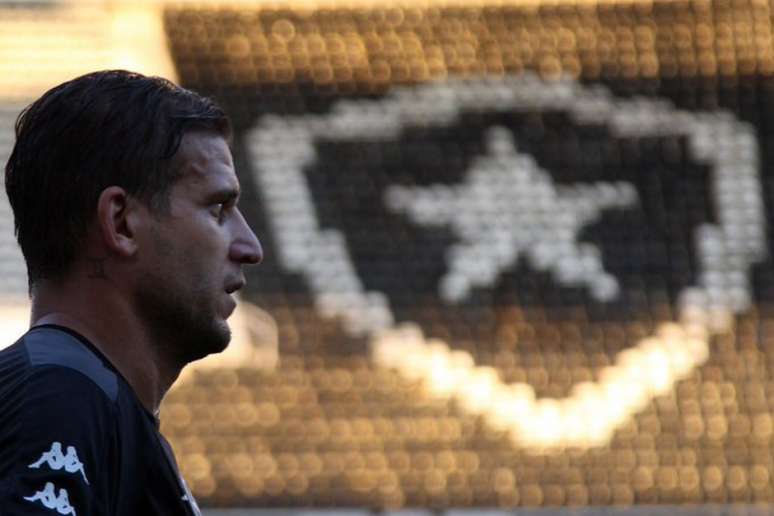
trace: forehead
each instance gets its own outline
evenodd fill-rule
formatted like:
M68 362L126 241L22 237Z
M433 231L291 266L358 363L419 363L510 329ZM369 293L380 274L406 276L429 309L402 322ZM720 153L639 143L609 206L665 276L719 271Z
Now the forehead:
M183 136L177 157L180 176L177 183L181 186L204 188L209 186L238 188L239 184L234 168L231 152L225 139L221 136L214 133L204 132L189 132Z

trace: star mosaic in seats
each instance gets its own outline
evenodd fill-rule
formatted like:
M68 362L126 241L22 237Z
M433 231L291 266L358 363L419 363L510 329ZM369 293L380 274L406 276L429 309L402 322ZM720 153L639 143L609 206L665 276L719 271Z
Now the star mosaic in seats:
M473 287L491 287L503 271L514 265L521 255L525 256L533 268L540 271L550 271L557 282L565 286L586 286L594 299L603 302L614 300L620 290L616 278L604 270L599 249L592 244L579 242L577 237L584 226L597 220L602 209L634 207L638 200L636 189L629 183L598 182L557 187L548 173L540 168L532 157L518 152L510 131L503 127L493 127L487 133L488 153L474 160L462 184L451 186L437 184L426 187L391 186L386 192L385 201L392 211L403 212L416 224L429 226L450 225L460 242L451 246L448 257L449 272L441 279L440 294L445 301L455 302L463 300Z

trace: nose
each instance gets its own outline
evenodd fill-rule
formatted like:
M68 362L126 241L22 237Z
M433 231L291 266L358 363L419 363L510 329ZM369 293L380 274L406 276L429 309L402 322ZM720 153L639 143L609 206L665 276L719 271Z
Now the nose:
M263 259L263 252L262 247L258 239L240 212L238 214L238 228L233 241L229 249L229 258L234 261L241 264L255 265L260 263Z

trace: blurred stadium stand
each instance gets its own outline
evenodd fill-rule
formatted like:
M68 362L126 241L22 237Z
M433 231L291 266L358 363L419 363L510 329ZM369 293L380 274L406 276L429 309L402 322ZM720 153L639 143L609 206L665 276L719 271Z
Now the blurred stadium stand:
M260 368L257 360L195 370L169 395L162 410L163 429L176 450L182 470L208 514L324 514L307 508L331 508L337 515L425 507L409 514L767 514L774 497L774 310L774 271L769 244L774 130L774 48L771 6L760 1L640 1L630 2L466 2L393 5L330 3L150 3L148 12L130 9L127 2L89 2L88 16L100 16L89 31L128 34L156 13L167 46L121 61L128 44L72 65L72 73L161 54L159 71L220 100L235 121L234 153L244 190L243 209L265 246L265 263L250 271L245 299L273 316L280 355L275 369ZM81 11L73 1L45 11L16 2L1 8L0 25L55 15L57 9ZM42 59L1 58L0 77L44 77ZM1 32L16 56L35 49L41 27ZM42 82L17 87L0 79L7 98L28 98Z
M0 1L0 100L28 100L36 97L47 89L72 77L98 69L113 68L139 69L173 78L175 74L164 46L164 38L159 5L153 2L110 2L95 0Z
M4 194L0 200L0 296L7 299L23 299L27 292L26 268L18 246L13 236L13 216L7 198ZM14 142L13 131L14 122L22 106L16 106L5 106L0 108L0 162L5 164L10 154Z

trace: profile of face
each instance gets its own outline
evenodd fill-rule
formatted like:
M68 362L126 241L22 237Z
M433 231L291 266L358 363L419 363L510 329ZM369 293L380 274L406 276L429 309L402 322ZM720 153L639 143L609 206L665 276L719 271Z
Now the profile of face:
M232 294L246 284L241 266L262 261L261 245L237 207L240 190L229 147L222 137L208 132L191 132L184 135L176 158L181 167L181 175L169 190L168 211L149 214L147 229L139 257L141 270L135 289L135 301L144 321L164 355L182 364L225 350L231 335L227 320L237 306Z

